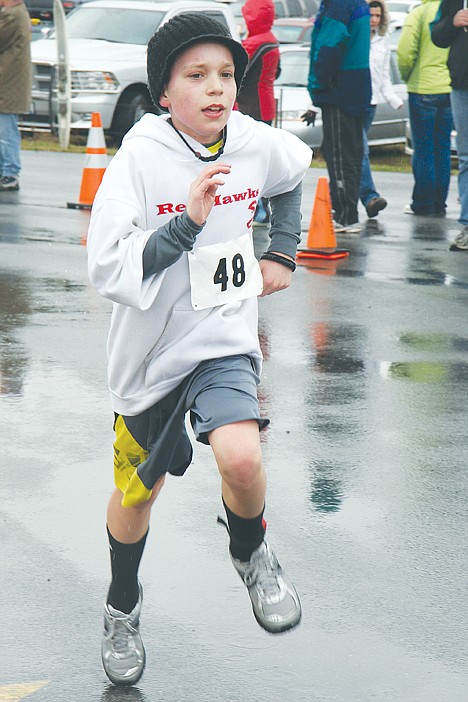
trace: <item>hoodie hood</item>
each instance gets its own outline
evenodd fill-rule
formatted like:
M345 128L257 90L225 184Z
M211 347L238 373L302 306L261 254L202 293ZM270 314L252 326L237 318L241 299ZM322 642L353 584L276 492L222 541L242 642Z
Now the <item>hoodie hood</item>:
M249 37L269 32L271 29L274 21L275 15L274 5L272 0L247 0L242 8L242 13L246 23Z

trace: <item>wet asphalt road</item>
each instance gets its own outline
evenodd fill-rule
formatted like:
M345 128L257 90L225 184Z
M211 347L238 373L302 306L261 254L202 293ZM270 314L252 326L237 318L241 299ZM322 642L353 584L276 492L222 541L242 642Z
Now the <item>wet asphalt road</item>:
M457 232L456 182L452 182L448 218L433 220L402 215L412 187L411 175L376 173L376 181L391 204L361 235L340 235L338 241L352 251L345 261L298 267L291 290L260 300L260 328L265 360L260 402L273 422L263 438L269 485L267 508L270 541L301 595L304 621L297 630L277 637L264 633L254 621L247 596L228 559L226 534L215 522L221 511L218 476L209 448L197 445L194 463L185 478L168 480L154 511L149 541L141 572L145 593L142 630L148 654L147 671L137 687L125 691L108 685L100 664L101 609L108 582L108 553L104 527L107 498L112 487L112 417L105 380L105 342L111 306L87 282L84 239L90 215L64 207L78 197L84 156L24 152L20 193L0 196L0 417L3 457L0 505L2 613L0 632L0 702L103 702L127 700L134 702L464 702L468 699L466 577L466 470L468 459L468 254L448 252L448 242ZM306 179L303 212L306 237L319 170L311 170ZM267 242L267 229L254 230L259 252Z

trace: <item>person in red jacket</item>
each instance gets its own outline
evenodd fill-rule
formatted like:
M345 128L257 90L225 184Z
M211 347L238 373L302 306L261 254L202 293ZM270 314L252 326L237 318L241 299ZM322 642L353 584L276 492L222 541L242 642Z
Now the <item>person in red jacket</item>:
M278 74L280 61L279 43L271 30L275 15L273 0L246 0L242 10L248 32L247 36L242 43L249 57L249 61L238 97L238 104L239 110L257 120L272 124L275 117L276 111L274 92L274 82Z
M271 30L275 16L274 4L272 0L246 0L242 10L248 32L247 37L241 42L249 57L249 61L238 96L237 102L239 110L257 120L271 125L276 115L276 106L274 92L274 82L279 74L280 59L279 44ZM254 218L254 222L265 223L269 221L269 208L268 201L262 198L258 203L257 210Z

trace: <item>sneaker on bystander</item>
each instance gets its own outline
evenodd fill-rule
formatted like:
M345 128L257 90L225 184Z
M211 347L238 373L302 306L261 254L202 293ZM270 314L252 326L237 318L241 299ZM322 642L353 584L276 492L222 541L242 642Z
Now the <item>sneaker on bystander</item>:
M19 190L19 181L18 177L14 176L2 176L0 179L0 191L14 191Z

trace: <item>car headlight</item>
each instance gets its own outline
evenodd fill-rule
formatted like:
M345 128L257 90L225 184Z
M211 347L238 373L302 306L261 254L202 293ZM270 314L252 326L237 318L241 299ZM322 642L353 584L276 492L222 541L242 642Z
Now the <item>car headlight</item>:
M110 72L92 71L71 71L71 90L74 92L86 92L90 91L103 92L117 92L119 88L119 83L115 76Z

